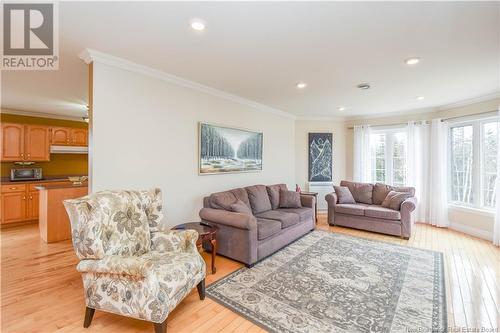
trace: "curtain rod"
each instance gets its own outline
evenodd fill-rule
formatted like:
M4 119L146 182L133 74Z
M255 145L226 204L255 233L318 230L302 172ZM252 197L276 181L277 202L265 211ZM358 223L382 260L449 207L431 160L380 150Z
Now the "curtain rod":
M451 120L456 119L467 117L484 114L494 113L498 113L500 111L494 110L492 111L488 111L472 114L471 115L459 116L450 117L441 119L441 121L447 121ZM386 124L374 125L370 127L383 127L388 126L386 127L392 126L403 125L407 125L408 122L399 122L401 123L396 123ZM349 127L346 128L348 129L354 129L353 125ZM425 120L420 121L422 122L429 123L427 122L429 121Z

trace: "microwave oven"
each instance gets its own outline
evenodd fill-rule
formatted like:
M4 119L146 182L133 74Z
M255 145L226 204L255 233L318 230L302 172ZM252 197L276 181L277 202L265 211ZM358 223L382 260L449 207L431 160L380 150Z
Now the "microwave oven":
M33 180L41 180L42 178L42 169L40 168L20 168L16 169L11 169L10 176L10 180L12 181Z

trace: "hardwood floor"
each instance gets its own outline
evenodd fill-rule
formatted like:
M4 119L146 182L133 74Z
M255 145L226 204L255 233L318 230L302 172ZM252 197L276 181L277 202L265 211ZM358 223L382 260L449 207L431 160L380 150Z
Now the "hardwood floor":
M78 261L75 255L70 240L46 245L40 240L37 225L26 225L1 231L1 332L153 332L152 324L111 314L96 311L92 325L87 330L82 327L85 310L81 277L75 268ZM325 216L320 216L317 228L361 237L444 252L449 327L472 328L500 328L500 250L488 242L450 230L437 228L421 224L416 225L412 237L408 240L344 228L327 226ZM200 302L196 289L169 315L168 332L264 332L260 328L208 298ZM237 269L243 265L225 258L217 257L217 274L207 276L207 284L215 281ZM211 261L209 256L204 254L207 264Z

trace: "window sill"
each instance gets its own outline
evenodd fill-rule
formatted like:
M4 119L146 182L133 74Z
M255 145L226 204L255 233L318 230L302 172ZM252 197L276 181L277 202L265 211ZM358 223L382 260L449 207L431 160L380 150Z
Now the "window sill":
M476 213L484 216L493 217L495 216L494 210L485 209L474 207L464 206L450 203L449 205L448 203L448 208L450 209L471 213Z

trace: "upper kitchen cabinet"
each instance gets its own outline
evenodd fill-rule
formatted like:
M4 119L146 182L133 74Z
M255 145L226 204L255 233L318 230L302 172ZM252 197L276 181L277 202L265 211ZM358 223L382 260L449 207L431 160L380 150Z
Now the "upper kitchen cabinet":
M52 127L52 131L51 142L52 145L73 146L88 146L88 133L87 129L81 128L56 127L55 127Z
M79 146L87 146L88 144L88 131L87 129L79 128L72 128L71 131L71 137L72 145Z
M1 133L0 137L2 142L0 146L1 148L1 161L19 161L24 160L24 125L11 123L1 123Z
M1 123L1 161L50 161L50 144L49 146L50 131L48 126L36 125L27 125L11 123Z
M51 142L51 144L56 145L71 145L71 128L63 127L52 127Z
M30 161L50 161L50 132L49 127L45 126L35 125L25 125L25 150L24 154L25 160Z

